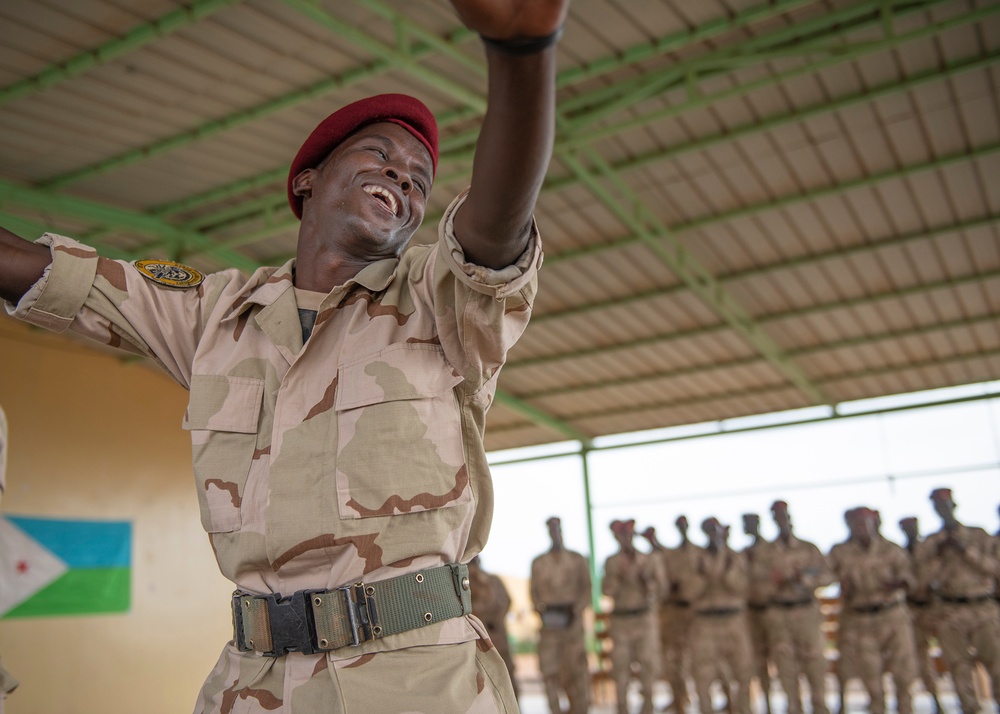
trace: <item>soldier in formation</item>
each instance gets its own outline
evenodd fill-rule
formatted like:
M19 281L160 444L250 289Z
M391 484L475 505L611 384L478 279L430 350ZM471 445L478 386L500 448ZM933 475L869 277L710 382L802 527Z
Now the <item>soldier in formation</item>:
M506 625L506 618L511 606L511 598L502 580L496 575L482 569L479 556L475 556L469 563L469 577L471 585L473 614L483 622L491 641L503 660L517 696L518 688L515 676L515 668Z
M863 681L870 697L869 711L873 714L883 714L885 710L885 696L883 690L883 674L891 673L895 686L898 714L910 714L912 706L909 688L916 675L914 639L905 599L906 592L913 589L916 582L909 557L902 548L878 535L876 514L868 508L857 508L847 512L846 518L851 535L849 539L831 550L830 562L840 584L842 617L841 626L845 641L850 642L850 649L840 655L856 657L857 672Z
M564 547L560 518L552 516L546 523L551 541L551 549L533 560L531 565L530 594L533 605L541 620L538 647L539 665L551 714L586 714L589 706L589 670L587 658L584 623L584 612L591 602L591 580L588 560L580 554ZM568 702L568 710L563 708L560 697L564 694Z
M942 519L942 529L927 538L921 560L927 563L928 577L936 597L937 631L943 658L952 675L956 691L964 714L975 714L980 709L973 682L973 669L977 663L982 665L990 678L994 703L1000 692L1000 612L996 598L996 584L1000 571L1000 556L997 539L982 529L963 525L955 515L956 506L950 489L940 487L932 492L931 497L935 510Z
M681 541L676 548L666 548L658 541L654 527L650 527L643 532L643 536L649 541L654 553L659 556L662 569L665 574L664 585L661 591L659 610L659 624L661 655L661 677L670 687L672 698L666 709L679 714L685 711L689 702L687 683L691 660L690 641L690 629L693 616L691 604L683 595L684 584L692 578L696 567L696 560L701 548L690 541L688 537L689 524L686 516L682 515L674 521Z
M752 652L745 614L748 580L744 558L728 546L726 528L715 518L707 518L700 526L707 537L707 546L696 553L694 575L682 585L682 596L692 604L693 616L690 633L692 656L692 671L701 714L713 714L714 710L711 694L712 681L719 681L734 714L750 714L749 686L752 672Z
M770 695L771 688L769 666L770 658L766 615L773 592L773 587L768 568L769 542L760 534L760 517L756 514L744 514L742 518L744 533L752 538L752 543L742 551L746 563L748 580L747 593L747 620L753 653L752 664L753 675L758 679L762 692L766 714L771 714Z
M926 549L926 543L920 538L918 520L914 517L907 517L900 520L899 525L906 538L905 549L910 559L914 575L914 584L907 592L907 602L912 622L915 646L915 653L919 676L927 692L933 699L936 710L942 712L934 666L930 653L930 646L937 637L933 596L928 576L929 554Z
M815 591L832 583L833 579L825 558L816 545L795 537L786 501L778 500L772 506L772 515L780 533L769 549L768 567L774 591L767 613L768 638L779 679L787 697L789 714L802 714L800 675L804 675L808 682L813 714L830 714L825 699L825 676L827 665L824 653L824 642L821 627L823 621Z
M655 558L636 549L634 545L634 520L621 521L617 520L611 523L611 529L619 545L619 551L606 559L602 590L614 603L610 618L610 633L613 646L611 656L616 692L617 714L628 714L627 696L629 684L635 667L641 684L642 714L653 714L653 683L659 668L659 640L657 636L657 602L662 577L660 568Z

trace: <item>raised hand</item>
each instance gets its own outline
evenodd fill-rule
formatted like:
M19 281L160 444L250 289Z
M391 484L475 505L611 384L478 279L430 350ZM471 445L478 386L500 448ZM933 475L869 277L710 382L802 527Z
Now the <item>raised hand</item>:
M495 39L533 38L548 36L556 31L563 25L568 10L569 0L450 0L456 13L467 28L483 36Z

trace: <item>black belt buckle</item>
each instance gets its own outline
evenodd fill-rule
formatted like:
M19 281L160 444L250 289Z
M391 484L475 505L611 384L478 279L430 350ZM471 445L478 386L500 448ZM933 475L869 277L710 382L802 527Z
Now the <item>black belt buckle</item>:
M383 629L379 619L375 594L375 588L362 582L344 586L335 589L343 594L350 626L352 640L349 644L353 646L358 646L363 642L371 641L381 636Z
M266 601L272 645L271 651L262 652L263 656L274 657L283 656L289 652L299 652L305 654L314 654L321 651L316 645L315 626L310 603L311 591L299 591L283 599L275 594L252 596L256 599ZM235 643L238 649L245 652L255 650L246 640L243 624L243 613L240 605L242 594L236 593L233 597L233 606Z

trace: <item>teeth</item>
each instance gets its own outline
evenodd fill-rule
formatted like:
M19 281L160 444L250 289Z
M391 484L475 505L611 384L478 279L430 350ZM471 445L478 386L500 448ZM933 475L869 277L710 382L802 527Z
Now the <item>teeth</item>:
M383 187L370 185L364 186L364 190L371 195L378 196L384 198L388 206L394 215L398 215L398 204L394 195Z

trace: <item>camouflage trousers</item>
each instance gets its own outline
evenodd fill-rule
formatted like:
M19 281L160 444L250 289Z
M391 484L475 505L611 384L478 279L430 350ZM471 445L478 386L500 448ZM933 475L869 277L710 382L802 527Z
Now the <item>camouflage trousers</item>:
M561 693L565 693L569 703L569 714L586 714L589 707L589 667L587 658L585 636L582 619L565 629L557 629L544 627L540 630L538 649L539 664L551 713L558 714L563 711L560 698Z
M633 675L633 665L637 665L643 700L642 714L653 714L653 684L659 668L660 657L655 612L651 611L643 614L611 616L610 632L613 645L611 655L613 676L616 686L617 714L628 714L627 701L627 687Z
M951 673L964 714L974 714L979 711L973 680L973 671L976 660L983 664L990 679L995 701L1000 691L1000 610L996 601L991 599L977 603L957 604L941 602L937 609L940 616L938 623L938 634L943 657Z
M675 707L674 711L681 712L689 701L686 679L690 662L690 630L693 617L693 613L690 607L667 603L661 609L660 614L661 676L670 686Z
M749 688L752 670L752 650L746 617L743 612L729 614L695 614L690 633L692 657L692 671L701 714L713 714L714 710L711 695L711 683L716 680L720 681L735 714L750 714Z
M771 645L771 655L776 666L778 677L788 701L788 714L802 714L802 697L800 681L800 674L804 674L809 684L813 714L830 714L825 701L825 677L827 665L824 653L824 646L821 624L822 617L817 602L810 603L792 606L772 605L767 611L767 621L769 641Z
M938 697L937 673L930 655L929 647L937 632L936 616L936 608L930 604L914 604L909 605L912 619L917 662L919 675L927 692Z
M519 710L504 662L488 640L475 640L461 643L421 646L370 653L347 659L335 659L325 654L309 655L294 653L275 658L249 653L241 653L229 644L204 686L194 714L246 714L264 712L283 714L485 714L517 714Z
M857 670L870 696L869 711L873 714L883 714L885 710L885 695L883 685L883 674L888 673L892 675L896 690L897 710L900 714L909 714L912 710L912 701L909 689L917 674L913 633L909 613L904 605L897 606L874 613L853 612L849 619L850 634L857 653Z
M747 620L750 636L750 640L752 651L752 675L758 679L764 696L768 698L770 691L769 654L768 631L766 617L766 609L751 606L747 613Z

